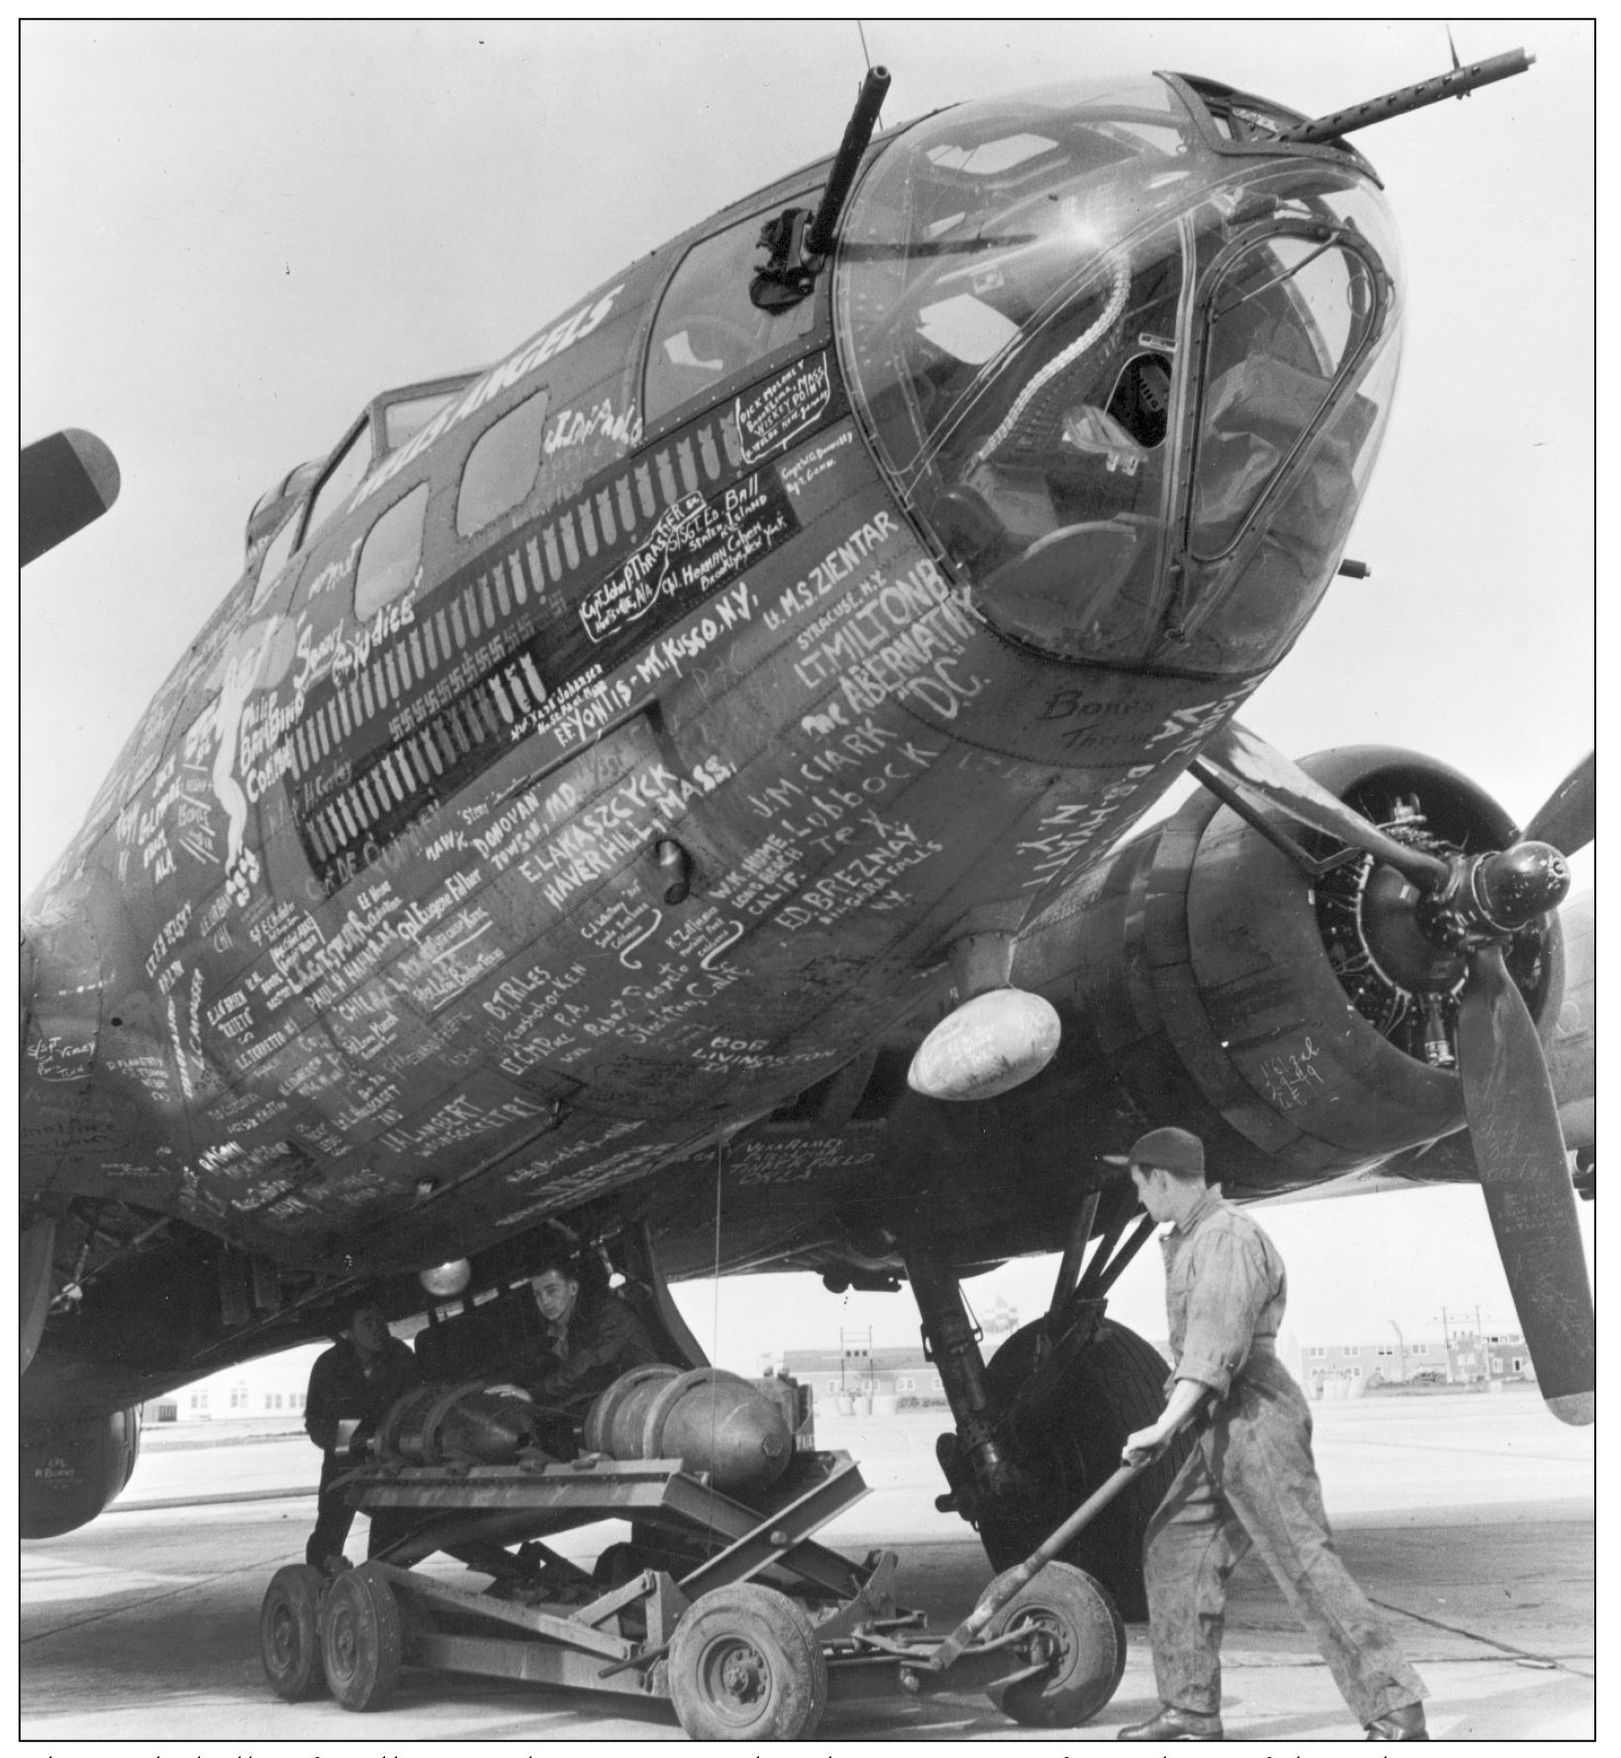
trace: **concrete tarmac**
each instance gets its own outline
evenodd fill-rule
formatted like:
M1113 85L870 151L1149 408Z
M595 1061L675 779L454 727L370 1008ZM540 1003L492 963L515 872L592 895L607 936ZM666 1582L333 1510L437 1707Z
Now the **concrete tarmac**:
M407 1669L390 1709L357 1717L328 1700L288 1706L268 1691L259 1662L257 1620L262 1591L276 1567L303 1558L317 1457L302 1436L193 1447L168 1434L145 1454L123 1502L79 1533L22 1546L20 1734L61 1750L137 1739L161 1757L210 1742L286 1741L314 1752L359 1739L373 1752L395 1751L402 1742L680 1739L668 1705ZM1386 1612L1429 1687L1432 1738L1476 1740L1591 1740L1595 1737L1593 1432L1562 1428L1528 1389L1500 1394L1315 1405L1319 1462L1341 1549L1352 1571ZM901 1597L943 1634L971 1609L990 1572L974 1536L931 1506L940 1485L931 1451L941 1412L819 1421L818 1444L851 1451L873 1493L822 1531L822 1540L857 1557L878 1546L900 1552ZM1230 1739L1265 1740L1271 1747L1360 1738L1325 1669L1262 1567L1251 1558L1236 1573L1226 1639L1223 1714ZM818 1738L828 1741L1053 1739L1004 1720L982 1696L830 1708ZM1130 1629L1126 1674L1112 1703L1070 1740L1106 1740L1157 1703L1145 1629ZM556 1547L583 1561L625 1530L613 1523L567 1535ZM465 1581L461 1566L440 1558L434 1571ZM364 1521L358 1519L349 1554L364 1555Z

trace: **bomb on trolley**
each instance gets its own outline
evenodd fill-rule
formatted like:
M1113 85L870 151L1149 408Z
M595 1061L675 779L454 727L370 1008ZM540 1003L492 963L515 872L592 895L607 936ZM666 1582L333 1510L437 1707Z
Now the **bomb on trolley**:
M775 1396L728 1372L652 1366L625 1373L592 1404L572 1460L541 1444L545 1415L471 1385L422 1388L403 1397L361 1447L343 1491L359 1511L393 1515L402 1534L377 1558L329 1576L306 1564L283 1567L270 1582L261 1611L261 1657L273 1690L290 1702L327 1692L352 1711L384 1708L406 1665L671 1702L685 1732L699 1739L794 1739L813 1733L828 1703L983 1690L1011 1719L1029 1726L1074 1727L1097 1715L1117 1688L1125 1662L1124 1626L1106 1592L1081 1570L1053 1562L997 1597L999 1576L969 1622L943 1640L896 1600L896 1555L878 1550L858 1564L817 1542L814 1533L867 1492L850 1455L796 1446L780 1382ZM589 1572L549 1545L560 1533L605 1520L629 1521L631 1540L608 1545Z

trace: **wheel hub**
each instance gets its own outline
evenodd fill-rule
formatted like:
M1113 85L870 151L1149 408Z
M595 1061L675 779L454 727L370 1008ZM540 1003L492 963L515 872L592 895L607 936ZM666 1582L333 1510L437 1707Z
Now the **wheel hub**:
M1062 1621L1042 1610L1035 1610L1021 1617L1016 1627L1020 1629L1029 1664L1039 1666L1060 1665L1071 1658L1072 1645Z
M766 1689L766 1667L761 1655L752 1646L740 1641L725 1644L715 1660L712 1673L725 1700L731 1705L741 1709L753 1708L762 1700Z
M353 1620L340 1610L334 1617L332 1629L332 1659L336 1661L343 1672L351 1671L356 1664L357 1640Z

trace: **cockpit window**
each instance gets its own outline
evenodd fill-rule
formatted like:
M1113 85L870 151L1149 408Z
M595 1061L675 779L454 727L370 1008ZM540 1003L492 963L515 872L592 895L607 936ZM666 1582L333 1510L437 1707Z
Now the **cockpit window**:
M266 490L250 511L247 528L250 542L254 526L271 505L281 497L281 487L279 481Z
M369 422L363 421L327 473L315 498L302 541L307 544L316 533L340 511L372 468L373 449Z
M296 511L283 524L269 543L262 560L249 611L255 611L268 600L293 551L299 522Z
M457 499L456 526L459 535L470 536L522 503L534 486L544 454L543 443L549 393L544 388L516 405L481 435L467 458Z
M772 213L755 216L696 244L682 261L664 295L651 336L644 388L644 408L648 425L731 375L809 333L814 324L816 301L807 299L779 312L757 309L750 299L751 281L770 255L759 243L760 231Z
M252 565L256 551L281 525L291 503L306 492L320 471L323 460L317 459L297 466L262 495L250 513L246 530L247 564Z
M406 398L388 405L383 412L385 450L392 452L412 439L456 393L452 390L442 390L431 394Z
M365 539L356 568L355 607L357 616L364 621L412 587L417 574L422 551L424 518L429 492L428 484L420 484L380 516Z

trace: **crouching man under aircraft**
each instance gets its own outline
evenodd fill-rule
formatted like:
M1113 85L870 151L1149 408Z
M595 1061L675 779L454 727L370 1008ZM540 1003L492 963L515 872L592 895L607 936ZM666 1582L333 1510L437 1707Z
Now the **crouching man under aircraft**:
M1398 1649L1392 1634L1338 1557L1329 1529L1311 1447L1311 1418L1303 1395L1274 1352L1286 1300L1285 1268L1268 1235L1206 1184L1203 1143L1187 1131L1162 1127L1139 1138L1124 1158L1145 1210L1156 1221L1174 1223L1163 1240L1170 1344L1175 1362L1166 1409L1157 1422L1128 1436L1122 1456L1131 1465L1158 1457L1181 1426L1199 1416L1196 1443L1149 1524L1145 1545L1145 1575L1160 1712L1147 1721L1120 1730L1118 1739L1143 1741L1220 1740L1220 1648L1228 1576L1253 1545L1259 1549L1290 1605L1319 1646L1338 1686L1372 1741L1426 1740L1423 1684Z
M331 1486L335 1478L352 1468L345 1448L340 1448L339 1423L356 1421L373 1428L399 1397L423 1380L415 1356L408 1346L389 1335L381 1309L367 1298L355 1305L336 1345L317 1358L312 1369L306 1397L305 1426L311 1440L325 1451L318 1493L316 1526L306 1546L306 1562L320 1569L340 1565L354 1512ZM399 1533L386 1512L372 1517L367 1555L376 1555Z
M661 1356L633 1310L608 1288L595 1259L582 1264L560 1249L543 1260L530 1281L543 1326L543 1346L537 1358L516 1368L508 1381L486 1388L496 1395L528 1397L537 1406L543 1446L569 1457L575 1450L573 1430L596 1396L626 1371L658 1362Z

